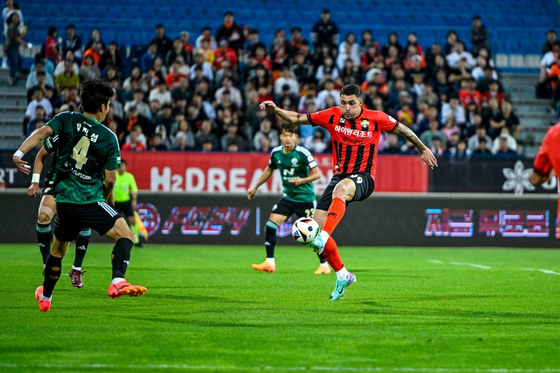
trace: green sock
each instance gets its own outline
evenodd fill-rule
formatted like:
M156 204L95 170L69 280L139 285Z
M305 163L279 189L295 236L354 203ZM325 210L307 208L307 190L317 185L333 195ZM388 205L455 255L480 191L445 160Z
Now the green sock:
M135 236L135 239L134 244L138 244L139 242L139 238L137 225L135 224L136 225L131 225L130 227Z

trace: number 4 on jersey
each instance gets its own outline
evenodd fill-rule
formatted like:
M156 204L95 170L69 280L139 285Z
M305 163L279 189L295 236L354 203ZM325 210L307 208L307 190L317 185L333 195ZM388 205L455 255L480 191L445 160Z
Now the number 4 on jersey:
M75 168L81 170L83 166L87 161L87 153L90 145L90 141L88 137L83 136L73 149L72 157L76 162Z

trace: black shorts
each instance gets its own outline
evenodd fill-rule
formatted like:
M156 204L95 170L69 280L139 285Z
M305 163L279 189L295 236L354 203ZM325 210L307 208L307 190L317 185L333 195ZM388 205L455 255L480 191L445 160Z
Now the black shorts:
M303 217L308 217L313 218L314 214L317 203L316 201L304 202L295 202L281 198L276 205L274 205L271 212L277 214L290 218L294 213L298 218Z
M130 200L126 202L115 202L115 210L117 210L120 214L121 212L127 217L129 217L134 216L134 212L132 208L131 202Z
M356 201L361 201L369 197L373 193L374 187L374 181L370 174L364 173L354 173L350 174L338 174L334 175L322 195L316 208L327 212L332 201L332 194L335 187L341 180L348 178L354 182L356 186L356 191L352 200L346 203L347 205L351 202Z
M47 195L53 196L53 191L52 187L48 186L44 188L43 187L42 193L42 197L43 197Z
M77 236L79 232L85 228L91 228L95 230L102 236L106 234L114 226L117 219L121 218L118 212L113 208L104 202L96 202L82 205L66 203L57 203L57 213L54 223L54 234L59 241L66 242L73 241Z

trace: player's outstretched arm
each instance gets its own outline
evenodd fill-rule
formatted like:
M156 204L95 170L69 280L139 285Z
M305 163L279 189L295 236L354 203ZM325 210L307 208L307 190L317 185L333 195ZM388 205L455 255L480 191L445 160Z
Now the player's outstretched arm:
M36 197L37 193L39 189L39 181L44 165L44 161L49 154L43 146L36 156L33 169L33 175L31 184L28 190L28 195L31 197Z
M320 171L319 167L315 167L310 170L310 173L308 177L302 178L297 177L289 180L289 182L294 184L298 186L300 185L320 179L321 175L321 171Z
M284 120L289 123L298 125L305 124L311 124L307 119L307 115L298 113L293 111L285 110L277 107L273 101L265 101L260 104L260 109L265 109L269 112L277 115Z
M20 171L27 175L31 172L31 167L27 164L28 162L21 159L27 152L36 147L46 138L54 132L50 126L43 126L32 133L22 144L17 151L13 154L13 161L19 171Z
M249 200L255 198L257 189L268 180L271 176L273 172L273 171L268 165L259 178L257 182L254 186L247 190L247 195Z
M412 130L403 124L399 122L397 127L394 131L395 134L402 136L415 145L420 152L422 161L428 166L432 169L437 166L437 160L431 151L418 137Z

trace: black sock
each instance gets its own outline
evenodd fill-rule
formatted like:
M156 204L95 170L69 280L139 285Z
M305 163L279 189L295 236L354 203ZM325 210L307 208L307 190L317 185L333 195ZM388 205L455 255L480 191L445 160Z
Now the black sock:
M86 228L79 233L77 237L75 242L76 246L75 254L74 267L81 268L88 246L91 233L91 228Z
M61 266L62 258L59 258L49 254L47 261L44 273L43 292L44 297L52 297L52 292L60 276L61 272Z
M266 250L267 254L267 258L274 258L275 244L276 246L277 238L277 225L271 221L267 221L265 228L266 234L265 243L264 243Z
M112 278L124 278L129 263L131 250L133 246L133 241L127 238L122 238L117 241L115 245L112 253L113 257L112 261L113 271Z
M317 254L321 264L326 263L326 257L321 253L322 254Z
M49 255L52 238L53 235L50 223L46 224L37 223L36 228L37 234L37 238L40 250L43 260L43 264L46 264L48 255Z

